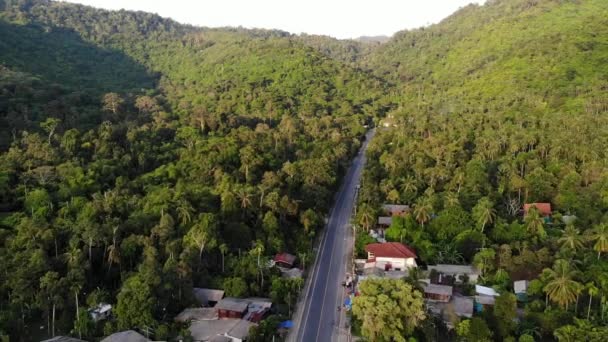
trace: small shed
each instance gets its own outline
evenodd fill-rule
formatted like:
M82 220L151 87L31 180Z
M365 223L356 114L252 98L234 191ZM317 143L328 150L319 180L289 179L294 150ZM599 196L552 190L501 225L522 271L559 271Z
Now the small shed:
M387 227L391 226L392 222L392 217L388 217L382 216L378 218L378 225L382 227Z
M483 296L487 296L496 297L500 295L500 294L493 289L494 288L479 285L475 285L475 290L477 294Z
M224 291L222 290L203 288L194 288L193 290L194 296L201 305L205 307L213 306L222 299L224 295Z
M453 291L453 287L449 286L434 284L430 284L425 286L424 290L425 298L432 300L446 303L450 301Z
M293 255L288 253L280 253L275 255L274 260L275 264L280 267L288 268L292 268L294 265L296 258L297 257Z
M99 303L96 307L89 310L89 313L93 321L96 322L109 318L112 309L112 305L104 303Z
M219 318L237 318L239 319L243 317L247 311L250 302L246 300L237 298L230 297L226 297L219 301L215 306L217 310Z
M408 205L392 204L384 204L382 208L385 213L391 216L402 216L406 214L410 211L410 207Z
M519 301L523 302L527 301L527 290L529 285L529 281L527 280L519 280L514 282L513 286L514 288L514 292L518 300Z

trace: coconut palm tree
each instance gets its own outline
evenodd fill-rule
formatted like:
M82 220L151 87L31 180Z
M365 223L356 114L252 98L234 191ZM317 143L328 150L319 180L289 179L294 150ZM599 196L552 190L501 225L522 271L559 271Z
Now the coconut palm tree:
M573 269L568 261L561 259L555 262L553 268L547 270L548 278L548 282L543 289L548 295L549 299L557 303L561 306L567 309L569 304L576 301L577 295L582 287L580 283L575 280L575 279L579 272Z
M415 218L422 226L424 229L424 224L430 220L430 216L433 209L432 205L429 198L425 197L419 199L416 204L414 208L414 214Z
M588 290L589 299L587 316L587 320L589 320L591 308L593 297L597 295L599 293L599 289L597 288L593 282L590 282L586 284L587 292Z
M598 260L603 252L608 252L608 225L602 223L602 224L595 226L591 231L590 240L594 242L593 248L598 254Z
M486 225L492 223L496 217L496 212L493 207L493 203L486 197L482 197L478 202L472 210L472 214L477 223L480 227L482 234Z
M528 231L531 234L539 236L545 236L544 225L544 220L540 214L540 213L536 207L533 207L529 209L524 220Z
M578 229L577 229L572 225L568 225L564 231L562 235L558 240L558 243L560 243L562 248L572 249L570 250L576 251L584 247L584 240L580 233Z
M367 231L371 228L374 223L375 214L373 209L369 204L364 203L360 207L358 211L358 221L357 219L358 224L362 227Z

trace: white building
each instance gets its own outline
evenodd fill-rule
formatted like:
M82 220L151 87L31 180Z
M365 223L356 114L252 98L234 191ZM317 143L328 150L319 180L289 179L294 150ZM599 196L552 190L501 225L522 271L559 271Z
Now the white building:
M367 245L365 249L368 254L367 264L373 264L374 267L389 271L391 270L400 271L415 267L417 267L416 260L416 255L411 248L403 244L395 242L389 242L385 243L376 243Z

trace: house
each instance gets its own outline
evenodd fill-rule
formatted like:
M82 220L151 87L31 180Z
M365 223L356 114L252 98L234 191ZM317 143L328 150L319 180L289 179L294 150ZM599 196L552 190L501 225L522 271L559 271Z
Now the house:
M514 292L518 300L523 302L527 301L527 291L529 283L529 281L525 280L518 280L520 281L515 281L513 286L514 288Z
M96 322L109 318L112 309L112 305L103 303L98 304L96 307L89 310L89 313L93 321Z
M215 320L219 318L217 310L214 308L210 308L187 308L177 315L174 319L177 322L185 322L203 320Z
M401 243L395 242L389 242L385 243L377 243L369 244L364 248L368 254L368 263L374 263L374 267L388 271L392 270L399 271L413 267L417 267L416 260L416 255L411 248Z
M257 325L256 324L242 319L218 319L220 320L202 321L195 321L190 325L189 330L191 335L195 341L223 341L240 342L246 340L248 336L250 328Z
M447 303L449 302L452 296L453 291L453 287L444 285L433 284L425 285L424 292L424 297L430 300Z
M132 330L128 330L126 331L118 332L111 335L101 340L101 342L146 342L150 340L137 332Z
M469 283L476 283L480 275L480 273L476 268L471 265L460 265L440 264L435 265L429 265L427 270L437 272L439 276L437 283L443 284L442 279L443 276L447 276L452 277L454 283L462 283L462 279L465 277L468 278Z
M53 338L41 341L42 342L86 342L86 341L79 339L67 336L55 336Z
M457 316L470 318L473 316L474 308L474 299L470 297L458 296L454 296L449 304L452 307L453 311Z
M403 216L408 213L409 213L410 209L411 208L407 205L389 204L384 204L382 207L383 211L388 215L393 216Z
M552 211L551 204L549 203L530 203L528 204L524 204L523 211L524 209L524 218L528 213L531 207L536 207L542 217L549 217L552 215Z
M272 302L270 299L266 298L251 297L246 299L248 302L247 312L243 318L243 319L254 323L258 323L269 313L272 306Z
M481 312L488 309L489 307L494 306L495 302L495 298L499 296L499 293L492 288L479 285L476 285L475 288L476 292L475 301L475 312Z
M221 300L213 307L217 310L219 318L242 318L247 311L249 305L249 301L242 299L230 297L226 297Z
M493 289L494 288L479 285L475 285L475 290L477 295L485 296L496 297L500 295L500 294Z
M224 291L215 289L201 288L193 288L194 296L200 304L204 307L214 306L218 302L222 299L224 295Z
M288 253L278 253L274 258L274 262L278 267L291 268L293 267L296 259L296 256L292 255Z
M392 217L386 217L382 216L378 218L378 226L386 228L391 226L392 222Z

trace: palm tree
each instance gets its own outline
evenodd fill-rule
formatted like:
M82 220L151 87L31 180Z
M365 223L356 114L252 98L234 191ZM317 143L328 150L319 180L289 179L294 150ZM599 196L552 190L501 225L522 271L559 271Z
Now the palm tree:
M459 198L457 193L453 192L449 192L445 193L444 200L444 206L448 208L460 206Z
M576 251L582 248L584 244L584 240L580 233L578 229L571 225L568 225L564 231L562 235L558 240L562 247L563 248L572 249L570 250Z
M496 216L496 212L493 207L493 203L486 197L482 197L478 202L472 210L472 214L480 228L483 234L486 225L493 222Z
M576 270L572 269L568 261L561 259L555 262L553 268L547 270L549 280L543 289L551 300L557 303L561 306L567 309L569 304L576 301L577 295L582 285L573 279L579 274Z
M586 284L587 292L588 290L589 299L587 316L587 320L589 320L591 308L593 297L597 295L599 293L599 289L597 288L593 282L591 282Z
M359 225L365 229L365 231L369 231L374 222L374 221L375 216L372 207L368 204L365 203L360 206L359 213L357 222L358 220Z
M602 224L595 226L591 231L590 240L595 242L593 248L598 254L598 260L600 257L602 252L608 252L608 225L602 223Z
M422 226L424 229L424 224L430 220L430 216L433 209L432 205L428 197L424 197L419 199L416 204L414 210L414 214L415 218Z
M526 224L526 227L529 233L540 236L545 236L544 227L544 220L540 214L540 213L536 207L533 207L529 209L524 220Z
M219 247L219 249L221 253L222 257L222 273L224 273L225 257L225 255L228 251L228 246L224 243L222 243Z

